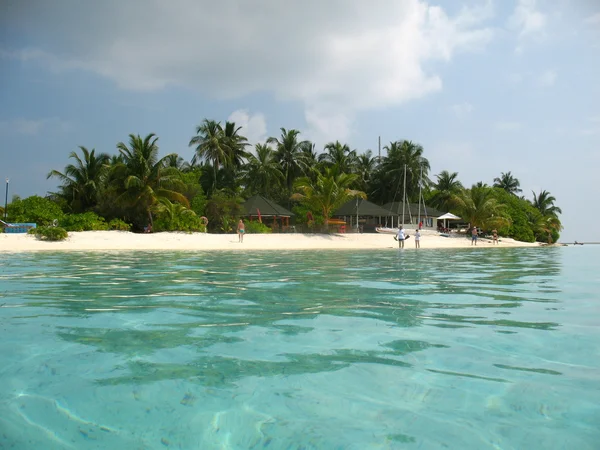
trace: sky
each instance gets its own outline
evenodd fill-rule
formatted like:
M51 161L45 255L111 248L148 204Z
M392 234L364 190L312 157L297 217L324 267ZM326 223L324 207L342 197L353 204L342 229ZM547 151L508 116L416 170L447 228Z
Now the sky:
M194 151L187 144L204 118L235 121L253 144L280 134L280 128L301 130L301 138L313 140L320 150L328 141L341 140L360 153L370 149L377 155L379 136L383 145L403 138L421 144L431 165L430 179L443 170L455 172L466 187L480 181L493 185L493 179L508 171L520 181L524 196L533 198L532 192L549 191L562 211L562 242L600 241L595 225L600 223L600 182L600 45L600 2L596 0L480 0L430 2L419 0L302 0L231 0L219 2L204 0L102 0L0 0L0 182L9 177L9 196L43 195L56 189L57 181L46 177L51 169L63 170L70 162L68 155L80 146L116 155L116 144L134 134L156 133L162 156L174 152L189 161Z

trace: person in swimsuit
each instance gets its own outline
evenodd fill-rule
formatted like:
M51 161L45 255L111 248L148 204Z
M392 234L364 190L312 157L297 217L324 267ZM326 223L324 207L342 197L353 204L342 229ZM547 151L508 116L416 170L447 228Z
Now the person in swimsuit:
M238 223L237 230L238 235L240 244L241 243L243 243L243 237L245 230L244 222L241 218Z
M492 229L493 244L498 244L498 233L496 229L494 229L493 231Z
M421 234L419 229L418 229L416 230L415 231L415 248L420 248L420 240Z
M472 238L471 245L477 245L478 232L476 227L474 226L472 229L471 234L472 232Z

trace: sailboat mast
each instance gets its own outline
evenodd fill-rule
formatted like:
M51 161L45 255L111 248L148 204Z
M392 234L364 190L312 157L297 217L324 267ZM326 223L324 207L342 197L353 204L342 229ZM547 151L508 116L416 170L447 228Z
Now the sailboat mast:
M402 213L402 225L404 228L404 219L405 209L406 189L406 170L407 168L405 163L404 168L404 184L403 188Z
M418 214L418 224L422 223L421 222L421 209L422 189L422 175L423 167L421 166L419 183L419 187Z

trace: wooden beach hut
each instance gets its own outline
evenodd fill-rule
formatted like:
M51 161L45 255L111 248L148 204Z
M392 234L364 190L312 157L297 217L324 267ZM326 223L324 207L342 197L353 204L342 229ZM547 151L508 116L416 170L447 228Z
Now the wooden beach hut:
M272 201L260 195L255 195L244 202L244 203L241 207L241 217L247 217L251 220L257 220L273 228L273 231L288 231L290 228L290 218L294 216L292 212Z
M347 202L341 206L334 212L333 217L338 218L343 218L344 222L348 221L350 229L355 230L374 229L381 224L387 217L391 215L390 211L383 208L365 199L359 198L355 198Z

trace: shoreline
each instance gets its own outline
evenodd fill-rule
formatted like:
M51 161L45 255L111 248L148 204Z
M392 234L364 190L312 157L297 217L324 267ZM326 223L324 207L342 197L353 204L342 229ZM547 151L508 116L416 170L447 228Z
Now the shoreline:
M391 234L366 233L362 234L303 234L299 233L281 234L245 234L243 243L239 243L237 233L224 234L167 232L142 234L120 231L86 231L84 232L69 232L69 236L65 241L51 242L39 240L35 236L26 234L0 234L0 253L13 253L47 251L184 251L233 250L239 251L256 250L353 250L368 249L372 250L397 249L398 245ZM471 240L465 237L442 237L434 231L421 235L421 249L470 248L540 247L544 244L523 242L501 237L497 246L483 237L479 239L476 246L471 245ZM413 236L405 242L405 250L416 250Z

